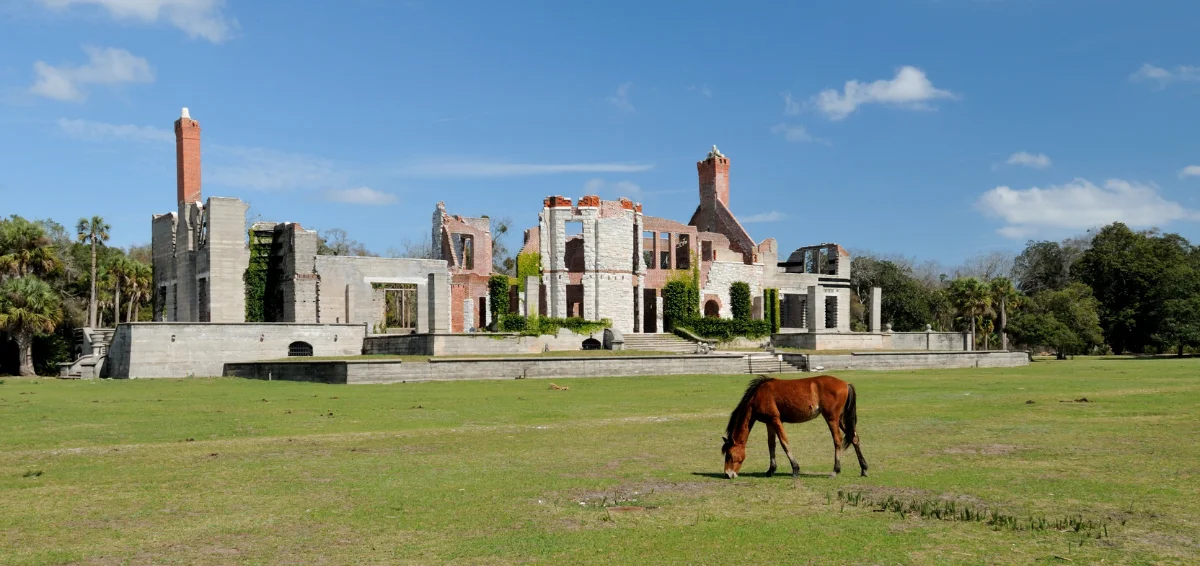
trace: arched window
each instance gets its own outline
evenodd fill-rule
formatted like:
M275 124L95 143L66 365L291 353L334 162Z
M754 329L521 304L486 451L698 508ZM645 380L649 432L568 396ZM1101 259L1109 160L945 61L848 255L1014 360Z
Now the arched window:
M308 343L300 341L290 343L288 350L288 357L305 356L313 357L313 347Z
M602 345L600 341L590 337L582 342L582 350L597 350L601 349Z
M720 314L720 308L718 304L715 300L710 300L705 303L704 310L704 316L707 318L719 318Z

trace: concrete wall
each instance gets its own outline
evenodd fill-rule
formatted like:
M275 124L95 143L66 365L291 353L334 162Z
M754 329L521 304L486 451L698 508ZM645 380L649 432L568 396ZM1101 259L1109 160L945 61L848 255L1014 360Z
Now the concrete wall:
M368 336L364 342L363 354L414 355L442 356L519 354L538 353L546 351L576 351L582 349L582 344L589 336L576 334L566 329L560 329L557 335L527 336L505 333L429 334ZM602 335L597 333L596 340L602 339Z
M886 370L1019 367L1029 365L1028 355L1023 352L981 352L865 352L846 355L794 354L783 354L785 361L810 370L816 367L823 367L821 371L842 370Z
M231 363L226 366L224 375L260 379L266 379L269 372L271 379L357 384L426 381L494 379L596 377L709 374L746 374L747 364L744 355L703 355L551 358L495 358L483 360L433 360L429 362L363 361L337 362L341 367L324 362L254 363Z
M338 321L342 323L365 324L369 330L383 322L384 295L373 288L372 283L400 283L417 285L417 332L445 331L450 326L450 284L447 263L441 260L344 256L314 256L315 269L320 278L319 313L318 320L323 323Z
M133 378L212 376L222 375L224 363L284 358L288 356L288 346L295 341L308 342L313 348L314 356L344 356L361 354L366 331L362 325L324 325L273 323L247 323L233 324L211 323L134 323L119 325L116 330L105 367L105 377Z
M239 199L213 197L208 200L205 210L207 235L200 254L207 269L197 274L197 278L206 278L209 298L209 322L240 323L245 321L245 292L244 277L249 261L249 252L246 241L245 216L249 206Z
M894 333L815 333L804 332L774 334L771 343L776 347L788 347L809 350L916 350L939 351L967 351L969 341L967 333L940 333L936 332Z

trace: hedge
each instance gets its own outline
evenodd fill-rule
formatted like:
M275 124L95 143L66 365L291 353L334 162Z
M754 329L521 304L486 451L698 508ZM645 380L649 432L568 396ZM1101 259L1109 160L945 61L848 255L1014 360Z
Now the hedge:
M781 319L779 299L777 289L769 288L764 290L764 319L769 322L772 333L778 333L781 325Z
M736 320L747 321L751 320L751 305L750 288L747 282L738 281L733 283L730 288L730 294L732 317Z
M697 317L690 319L676 322L676 327L683 328L700 337L721 341L727 341L736 337L757 338L765 337L771 335L771 326L768 320L749 320L706 318Z
M488 290L490 303L489 308L491 316L491 321L498 321L500 316L508 314L509 306L509 291L510 281L508 276L500 274L495 274L489 277L488 284ZM485 322L482 326L487 328L488 324Z
M588 335L601 331L612 326L610 319L603 319L599 321L590 321L580 318L562 318L540 317L530 318L516 314L504 314L499 317L498 330L502 332L514 332L529 336L557 334L559 328L565 328L577 334Z

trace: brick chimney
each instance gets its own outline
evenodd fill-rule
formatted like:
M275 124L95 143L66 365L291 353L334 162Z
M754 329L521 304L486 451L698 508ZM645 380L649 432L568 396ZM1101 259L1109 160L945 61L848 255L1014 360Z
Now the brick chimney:
M721 201L727 208L729 204L729 169L730 163L728 158L719 152L715 144L704 160L697 163L699 178L700 201L703 208L710 208L713 200Z
M200 143L201 129L199 123L191 118L187 108L182 108L181 116L174 124L177 154L177 194L179 204L200 202L201 198L201 158Z

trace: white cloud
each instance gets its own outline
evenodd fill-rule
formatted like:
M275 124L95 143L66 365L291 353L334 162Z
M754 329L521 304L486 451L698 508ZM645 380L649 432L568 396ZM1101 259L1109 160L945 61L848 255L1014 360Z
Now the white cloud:
M1179 177L1182 178L1200 176L1200 165L1190 165L1180 170Z
M629 99L629 93L633 85L630 81L619 85L614 95L607 97L606 101L615 107L623 111L630 112L636 110Z
M1024 151L1020 151L1012 154L1008 159L1006 163L1010 165L1018 165L1038 169L1044 169L1049 167L1052 163L1050 158L1046 155L1041 153L1037 154L1032 154Z
M800 125L789 125L785 123L779 123L771 128L771 132L782 135L788 142L810 142L815 140L808 132L804 126Z
M1164 87L1169 83L1179 81L1200 81L1200 66L1188 66L1184 65L1178 66L1173 70L1157 67L1148 63L1144 63L1140 68L1129 77L1131 81L1157 81L1159 85Z
M787 92L782 95L784 102L784 115L799 115L803 110L803 102L795 100L791 92Z
M912 66L904 66L898 70L895 77L890 80L879 80L869 83L861 83L855 79L846 82L843 93L833 89L824 90L814 97L814 105L833 120L841 120L851 114L861 105L874 103L895 105L903 108L914 109L928 109L927 102L939 99L956 97L952 92L935 88L922 70Z
M687 90L698 93L706 98L711 98L713 94L710 88L707 84L698 86L696 85L689 86Z
M593 178L585 183L583 187L583 191L585 195L602 195L614 197L629 197L635 199L643 197L643 192L640 186L632 182L628 181L609 182L600 178Z
M469 161L435 160L409 164L401 168L401 173L410 175L436 177L473 178L487 178L579 173L631 173L647 171L653 168L654 164L622 163L602 163L546 164L518 163L509 163L493 161Z
M112 124L76 119L60 118L57 122L58 128L68 136L77 139L88 141L108 141L112 140L165 143L174 142L174 133L166 129L128 124Z
M397 197L393 194L379 191L365 186L351 189L342 189L330 190L325 193L327 200L344 203L368 205L382 205L393 204L398 201Z
M350 185L348 175L337 168L333 162L315 156L289 153L260 148L212 146L211 169L206 169L205 182L230 188L272 191L285 191L299 189L330 189Z
M39 60L33 65L38 79L30 89L33 94L64 101L84 101L87 97L87 92L80 87L91 84L114 85L124 83L152 83L156 77L154 71L145 58L138 57L123 49L85 46L83 48L89 59L87 64L76 67L65 66L56 67Z
M780 221L786 218L786 215L778 211L771 211L764 213L760 213L738 218L739 222L743 224L764 223L775 222Z
M88 6L100 8L108 12L111 17L117 20L132 20L147 23L153 23L163 20L184 31L191 38L199 37L214 42L220 42L230 37L237 24L236 20L226 18L221 11L225 0L39 0L42 4L52 9L63 10L76 6Z
M1014 190L1006 186L999 186L982 194L975 205L986 214L1003 220L1008 224L999 230L1000 235L1016 238L1026 237L1044 230L1064 229L1081 230L1119 221L1138 227L1160 226L1178 220L1200 220L1200 214L1168 200L1159 195L1155 186L1115 179L1105 182L1104 187L1099 187L1085 179L1074 179L1069 183L1044 189L1036 187L1025 190Z

